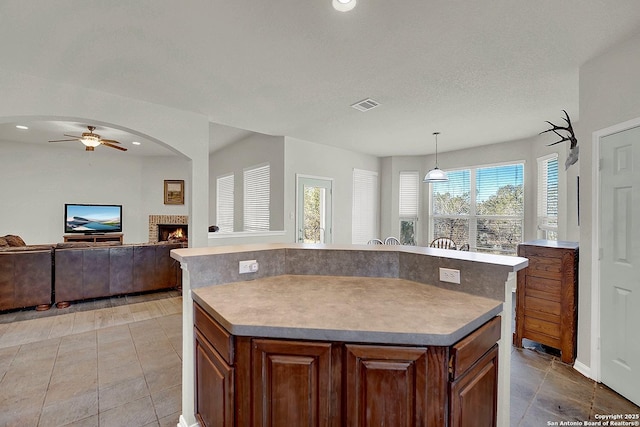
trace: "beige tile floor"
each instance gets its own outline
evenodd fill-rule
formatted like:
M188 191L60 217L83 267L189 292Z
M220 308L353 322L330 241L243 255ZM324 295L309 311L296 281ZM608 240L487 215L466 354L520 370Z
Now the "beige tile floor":
M52 309L26 321L21 318L34 316L34 311L0 314L0 426L28 427L33 426L176 426L181 412L181 375L182 351L181 311L182 298L174 292L76 304L65 310Z
M0 427L73 426L115 426L119 427L176 426L181 410L181 296L173 292L95 301L73 305L68 309L37 313L33 310L0 314ZM511 349L511 426L547 426L554 422L595 420L595 414L640 413L640 408L607 388L586 378L542 347L527 341L528 349Z

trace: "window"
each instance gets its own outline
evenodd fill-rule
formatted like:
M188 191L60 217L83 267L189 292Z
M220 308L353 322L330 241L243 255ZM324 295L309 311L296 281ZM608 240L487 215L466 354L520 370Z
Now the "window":
M377 214L379 209L378 194L378 175L376 172L354 169L353 174L352 239L352 244L365 244L371 239L378 237L378 219Z
M270 165L264 165L244 170L244 231L268 231L270 227Z
M452 239L458 247L469 241L469 221L471 210L470 187L470 170L458 170L456 171L447 172L449 180L446 182L436 183L432 184L431 199L431 233L432 239L440 237L446 237Z
M552 240L558 240L558 153L536 159L538 163L538 185L537 190L538 194L537 201L537 220L538 236L543 239Z
M431 199L431 223L432 237L448 237L455 241L458 247L468 242L473 250L501 254L515 254L518 243L522 242L524 217L523 182L524 165L520 163L446 172L450 178L448 182L432 184Z
M234 174L217 177L216 190L217 197L216 202L216 222L220 232L234 232Z
M404 245L416 245L416 234L418 215L418 203L419 175L418 171L401 171L399 177L399 209L400 231L399 241Z

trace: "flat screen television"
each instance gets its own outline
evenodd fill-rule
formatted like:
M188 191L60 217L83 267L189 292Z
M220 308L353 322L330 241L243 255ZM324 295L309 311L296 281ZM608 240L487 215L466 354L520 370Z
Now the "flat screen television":
M86 234L97 233L122 232L122 205L79 204L65 204L65 233L82 233Z

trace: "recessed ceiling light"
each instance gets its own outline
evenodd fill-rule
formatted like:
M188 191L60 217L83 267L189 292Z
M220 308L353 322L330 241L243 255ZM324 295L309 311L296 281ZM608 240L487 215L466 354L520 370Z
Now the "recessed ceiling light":
M27 126L21 125L16 125L16 128L23 130L28 130L29 128Z
M137 141L133 141L132 144L135 145L141 145L141 143Z
M356 6L357 0L332 0L332 4L334 8L338 11L345 12L352 10Z

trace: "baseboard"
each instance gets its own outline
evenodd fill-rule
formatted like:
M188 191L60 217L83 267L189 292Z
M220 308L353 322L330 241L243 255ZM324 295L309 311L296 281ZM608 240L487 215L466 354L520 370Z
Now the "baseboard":
M591 379L591 368L577 360L574 363L574 369L576 370L586 377Z
M179 424L178 422L177 427L198 427L200 426L198 422L194 423L196 424L189 425L183 416L184 415L180 415L179 420Z

